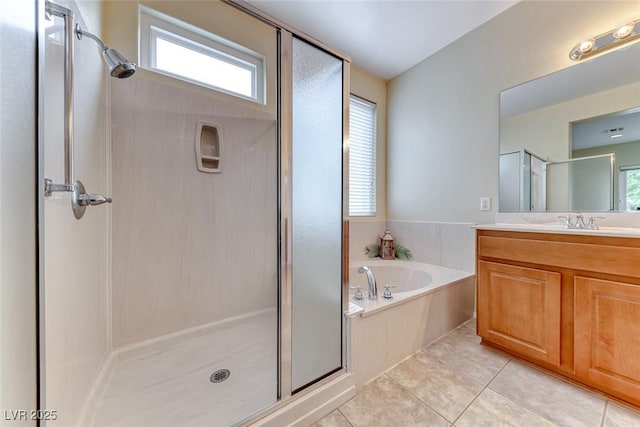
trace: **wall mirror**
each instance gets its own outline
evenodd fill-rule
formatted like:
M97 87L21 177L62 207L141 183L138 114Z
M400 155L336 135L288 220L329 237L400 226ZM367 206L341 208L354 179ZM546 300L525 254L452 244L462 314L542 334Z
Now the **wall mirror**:
M500 183L499 212L536 211L640 211L640 42L623 49L613 51L501 92L500 97Z

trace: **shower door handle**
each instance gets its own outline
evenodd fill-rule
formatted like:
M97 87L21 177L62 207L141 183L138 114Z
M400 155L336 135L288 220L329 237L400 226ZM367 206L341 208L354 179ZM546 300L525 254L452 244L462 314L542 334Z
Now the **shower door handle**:
M72 207L73 212L76 219L81 219L85 212L87 206L95 206L112 202L111 198L96 194L87 193L83 184L79 181L75 181L73 186Z
M104 196L90 193L84 194L79 194L79 203L88 206L93 206L100 205L104 203L111 203L112 199Z

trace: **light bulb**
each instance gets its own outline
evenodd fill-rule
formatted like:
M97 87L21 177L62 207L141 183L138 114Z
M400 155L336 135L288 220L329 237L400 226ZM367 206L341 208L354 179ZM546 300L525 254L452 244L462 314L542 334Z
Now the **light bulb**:
M592 50L595 44L593 39L589 39L582 42L578 45L578 49L583 53L586 53Z
M580 60L583 55L584 54L590 51L594 48L595 42L593 39L589 39L582 42L575 46L571 51L569 55L571 60Z
M634 28L634 24L630 23L631 24L626 24L620 27L612 32L613 37L619 40L623 39L630 36L633 32Z

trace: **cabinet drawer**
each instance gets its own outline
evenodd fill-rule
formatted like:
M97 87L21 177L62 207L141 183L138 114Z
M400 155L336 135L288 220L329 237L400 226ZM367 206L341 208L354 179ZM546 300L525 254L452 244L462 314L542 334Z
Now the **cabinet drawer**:
M533 239L487 236L479 235L478 240L478 257L493 258L578 270L634 277L640 277L640 248L634 247L614 246L616 238L598 238L596 244L582 242L589 239L578 236L568 236L566 241L549 241ZM574 238L580 237L581 241L570 241Z
M560 365L561 274L554 272L483 261L478 261L478 332L485 339L510 349L524 356L540 360L555 365Z

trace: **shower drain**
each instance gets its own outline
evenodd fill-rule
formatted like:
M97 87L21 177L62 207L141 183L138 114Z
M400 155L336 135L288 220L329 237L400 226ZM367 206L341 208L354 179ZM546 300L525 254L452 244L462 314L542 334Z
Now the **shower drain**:
M229 378L230 374L230 370L226 369L220 369L211 374L210 378L210 382L215 383L219 383L224 381Z

